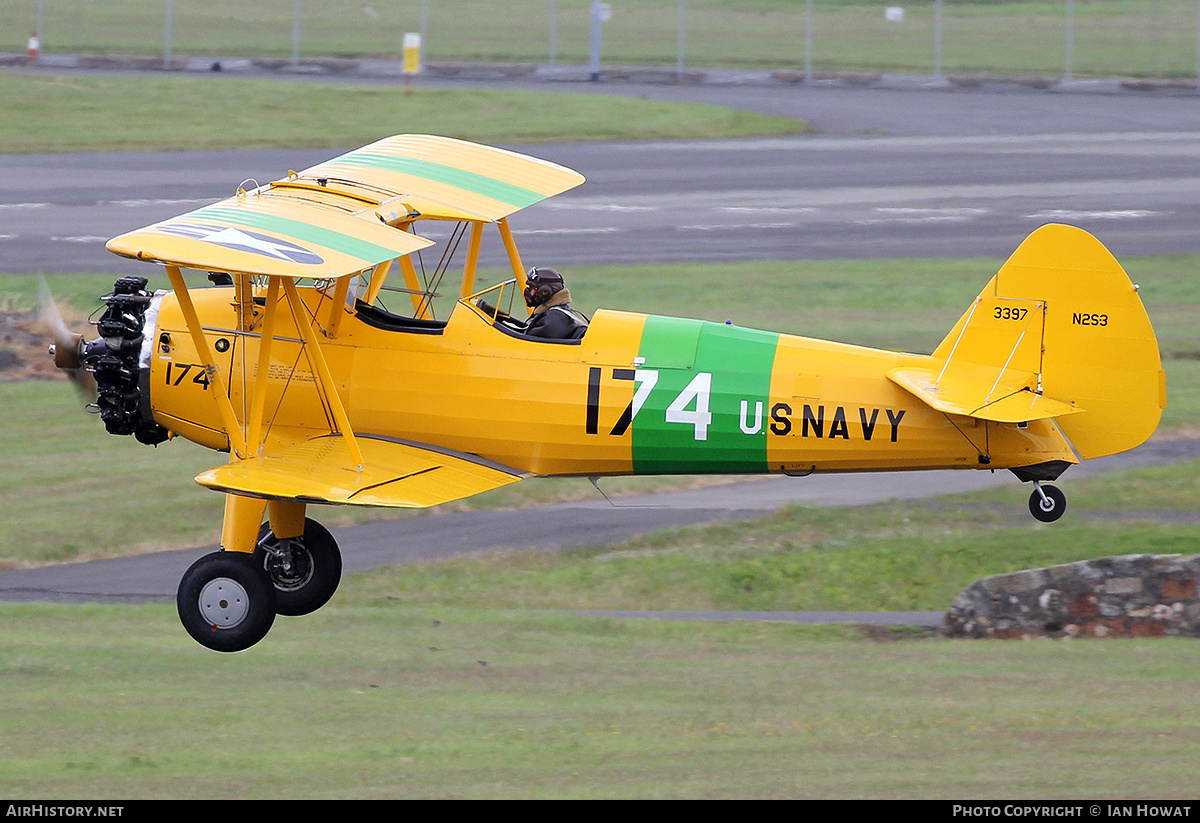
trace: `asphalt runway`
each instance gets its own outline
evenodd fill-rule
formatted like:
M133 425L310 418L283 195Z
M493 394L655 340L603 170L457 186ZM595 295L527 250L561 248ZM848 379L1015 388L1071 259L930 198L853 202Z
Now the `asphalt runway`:
M805 119L817 133L792 137L717 140L597 142L514 147L577 169L589 179L584 186L522 212L511 220L526 263L560 266L668 261L925 257L1006 257L1038 224L1068 222L1092 231L1119 257L1200 252L1200 95L1058 93L1025 89L957 90L817 88L713 84L686 86L522 81L500 85L707 102ZM326 159L337 149L0 156L0 270L130 272L138 267L105 251L102 244L110 237L230 196L247 180L267 182ZM484 265L504 265L496 238L485 244ZM432 225L422 227L433 240L445 239Z
M804 118L820 133L796 137L545 145L522 149L578 169L590 179L584 187L521 214L513 222L525 263L567 266L589 262L920 257L1005 257L1030 230L1045 222L1068 222L1091 230L1119 256L1200 252L1200 97L1054 93L1024 90L962 91L770 88L755 86L577 86L578 91L712 102ZM249 177L264 182L328 158L335 152L283 150L0 156L0 271L91 271L131 273L138 267L103 250L107 238L227 196ZM786 504L837 505L924 497L1014 481L1006 472L936 472L932 473L775 478L612 505L604 500L522 511L435 514L337 531L349 571L476 551L600 544L674 525L750 517ZM170 599L184 569L207 548L90 563L0 572L0 602ZM1159 443L1072 469L1067 479L1091 472L1197 456L1195 442ZM936 623L941 613L859 616L857 622ZM779 619L846 621L844 615L775 616Z

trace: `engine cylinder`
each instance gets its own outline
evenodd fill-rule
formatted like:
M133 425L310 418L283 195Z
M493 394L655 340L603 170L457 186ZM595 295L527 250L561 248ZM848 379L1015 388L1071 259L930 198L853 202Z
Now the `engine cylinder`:
M146 313L155 296L146 290L147 279L140 277L123 277L116 282L112 293L102 299L107 306L96 324L101 338L89 342L85 347L83 361L95 376L98 394L96 406L108 432L117 435L135 435L140 442L153 445L168 439L168 431L143 413L140 356L145 338Z

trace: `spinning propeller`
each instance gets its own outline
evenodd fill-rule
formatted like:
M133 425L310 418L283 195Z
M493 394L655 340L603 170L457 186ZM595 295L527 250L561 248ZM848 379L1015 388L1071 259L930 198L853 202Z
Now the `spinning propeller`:
M90 402L94 402L97 395L97 385L94 377L84 364L84 357L87 346L83 335L70 331L46 283L43 278L39 285L38 307L41 323L53 334L53 343L49 348L49 353L53 356L56 367L64 371L82 396Z

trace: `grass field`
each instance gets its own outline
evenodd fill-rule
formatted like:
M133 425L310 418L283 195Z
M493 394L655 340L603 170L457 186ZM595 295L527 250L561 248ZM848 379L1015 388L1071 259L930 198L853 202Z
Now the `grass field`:
M527 61L587 64L590 46L590 0L445 0L429 3L425 21L418 3L365 3L360 0L328 0L320 4L303 4L299 30L300 57L398 57L404 33L425 30L427 61ZM1178 0L1076 0L1072 65L1077 74L1192 77L1196 69L1196 8ZM1024 75L1063 75L1067 45L1066 3L1047 0L948 0L943 5L943 70L947 73L995 72ZM934 3L888 4L858 0L815 0L812 19L812 62L816 70L933 72L935 63ZM785 68L803 67L806 21L804 0L689 0L684 4L683 53L685 65ZM172 0L171 50L173 55L291 57L296 40L292 0L264 0L251 4L227 0ZM167 47L164 0L141 0L108 4L71 0L45 0L44 48L47 52L163 55ZM603 26L604 65L676 65L680 55L680 3L675 0L647 0L634 4L613 4L612 18ZM4 0L0 5L0 51L23 52L37 13L35 0ZM903 5L906 17L901 23L885 21L884 5Z
M0 153L277 147L282 141L292 148L361 145L391 134L417 131L489 143L536 142L555 140L636 139L699 136L707 137L795 133L807 129L802 121L713 106L587 95L507 90L416 88L410 95L394 87L312 84L228 77L40 75L0 73Z
M399 598L341 596L313 617L278 622L267 641L242 655L220 656L192 644L176 626L172 606L0 607L0 676L5 688L5 711L0 714L0 795L18 799L261 798L896 798L1164 799L1193 797L1192 758L1200 734L1193 712L1200 645L1180 640L989 643L892 636L897 642L869 642L852 630L775 624L626 620L410 605Z

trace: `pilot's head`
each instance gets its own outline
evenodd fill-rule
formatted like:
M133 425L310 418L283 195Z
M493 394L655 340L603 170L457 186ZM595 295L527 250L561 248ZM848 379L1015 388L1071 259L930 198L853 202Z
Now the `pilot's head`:
M527 306L533 308L543 304L555 294L563 289L565 284L562 276L554 269L547 267L535 267L530 270L527 276L527 285L523 293Z

